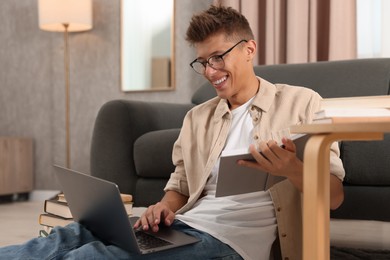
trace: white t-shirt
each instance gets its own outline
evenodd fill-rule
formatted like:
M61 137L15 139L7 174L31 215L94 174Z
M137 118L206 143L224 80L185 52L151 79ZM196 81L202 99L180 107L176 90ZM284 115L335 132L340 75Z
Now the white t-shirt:
M198 200L192 209L183 214L179 214L175 217L190 226L208 233L231 247L245 259L269 259L272 245L277 235L277 227L274 207L269 192L265 191L244 194L224 197L215 198L216 184L219 166L219 159L212 171L204 191L205 196ZM253 124L248 110L252 102L252 98L248 102L232 111L233 118L231 127L224 150L244 148L248 148L252 141Z

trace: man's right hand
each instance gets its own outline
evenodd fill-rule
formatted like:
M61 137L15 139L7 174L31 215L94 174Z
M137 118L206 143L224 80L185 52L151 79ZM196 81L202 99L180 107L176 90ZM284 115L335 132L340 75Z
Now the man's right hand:
M148 208L137 221L134 225L134 228L137 229L141 227L144 230L149 230L150 227L156 233L159 229L159 224L162 223L166 225L166 226L170 226L173 222L175 217L175 212L187 203L188 197L181 194L175 191L167 191L161 201L153 205L148 207Z
M166 226L170 226L172 224L175 217L175 213L168 207L168 205L163 202L159 202L154 205L149 206L148 208L137 221L134 225L134 228L137 229L141 227L144 230L149 230L149 228L151 228L153 232L157 232L159 229L159 224L163 222Z

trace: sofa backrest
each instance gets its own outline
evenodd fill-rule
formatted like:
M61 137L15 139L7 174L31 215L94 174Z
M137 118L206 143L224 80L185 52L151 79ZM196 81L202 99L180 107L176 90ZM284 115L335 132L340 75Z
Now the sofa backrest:
M334 61L298 64L289 64L262 66L255 66L254 70L257 75L273 83L283 83L310 88L316 91L324 98L336 97L386 95L390 95L390 57L374 59L360 59L341 61ZM341 157L346 173L344 181L345 189L345 201L341 208L332 213L334 217L343 218L385 220L390 222L390 210L383 211L383 205L380 205L380 196L387 198L390 194L390 176L389 172L390 166L390 154L387 149L390 145L390 134L386 134L383 141L363 142L340 142ZM193 104L199 104L215 96L215 91L209 83L205 83L193 96L192 100Z
M322 62L298 64L286 64L262 66L255 66L254 69L257 75L273 83L283 83L311 88L316 91L324 98L334 97L355 96L359 96L386 95L390 94L390 58L379 58L377 59L358 59L354 60ZM207 82L193 94L192 101L195 104L199 104L215 96L216 94L212 86Z
M293 85L304 86L312 89L318 92L323 98L332 97L357 96L389 95L390 75L390 59L385 59L360 59L344 61L319 62L315 63L262 66L255 67L256 74L274 83L287 83ZM384 141L378 142L341 142L341 155L346 173L345 184L360 185L390 185L390 174L386 174L390 166L390 153L384 153L386 146L390 148L390 139L387 134ZM369 162L377 162L373 164Z
M257 75L273 83L284 83L292 85L308 87L316 91L324 98L332 97L389 95L390 91L390 58L377 58L373 59L359 59L351 60L322 62L299 64L288 64L261 66L255 66L254 69ZM341 155L347 175L344 182L351 184L382 185L390 185L390 175L383 172L390 168L390 153L382 153L384 147L390 147L390 136L386 134L384 142L341 142ZM193 96L192 103L199 104L217 95L210 83L205 83ZM370 158L374 156L379 163L373 165L365 161L364 158Z

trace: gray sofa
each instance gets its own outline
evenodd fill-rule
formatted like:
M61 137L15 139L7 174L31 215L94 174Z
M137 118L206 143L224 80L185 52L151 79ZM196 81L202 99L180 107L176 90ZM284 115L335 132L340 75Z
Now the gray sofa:
M178 104L121 100L110 101L101 108L97 116L93 133L91 152L91 171L92 175L118 183L121 192L134 194L135 206L147 206L158 201L163 196L163 187L174 168L171 161L172 146L178 135L186 112L194 106L203 102L215 96L215 91L209 84L204 84L193 96L191 104ZM341 156L346 172L344 184L345 190L345 201L339 209L331 212L331 218L374 220L390 221L390 208L387 201L390 196L390 135L386 134L384 141L361 142L340 142ZM390 69L390 59L363 59L359 60L322 62L302 64L259 66L254 67L256 74L272 82L303 86L314 89L325 98L332 97L374 95L389 95Z

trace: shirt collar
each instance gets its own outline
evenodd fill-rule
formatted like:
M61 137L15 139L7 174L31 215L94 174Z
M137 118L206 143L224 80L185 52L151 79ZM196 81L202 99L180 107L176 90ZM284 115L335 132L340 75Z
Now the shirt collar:
M225 99L220 99L216 108L214 115L215 120L219 121L219 119L225 116L231 116L231 113L229 107L228 101Z
M253 101L252 105L257 107L261 109L261 110L265 112L269 111L270 107L274 103L274 99L276 95L276 86L262 78L258 77L260 81L260 88Z

